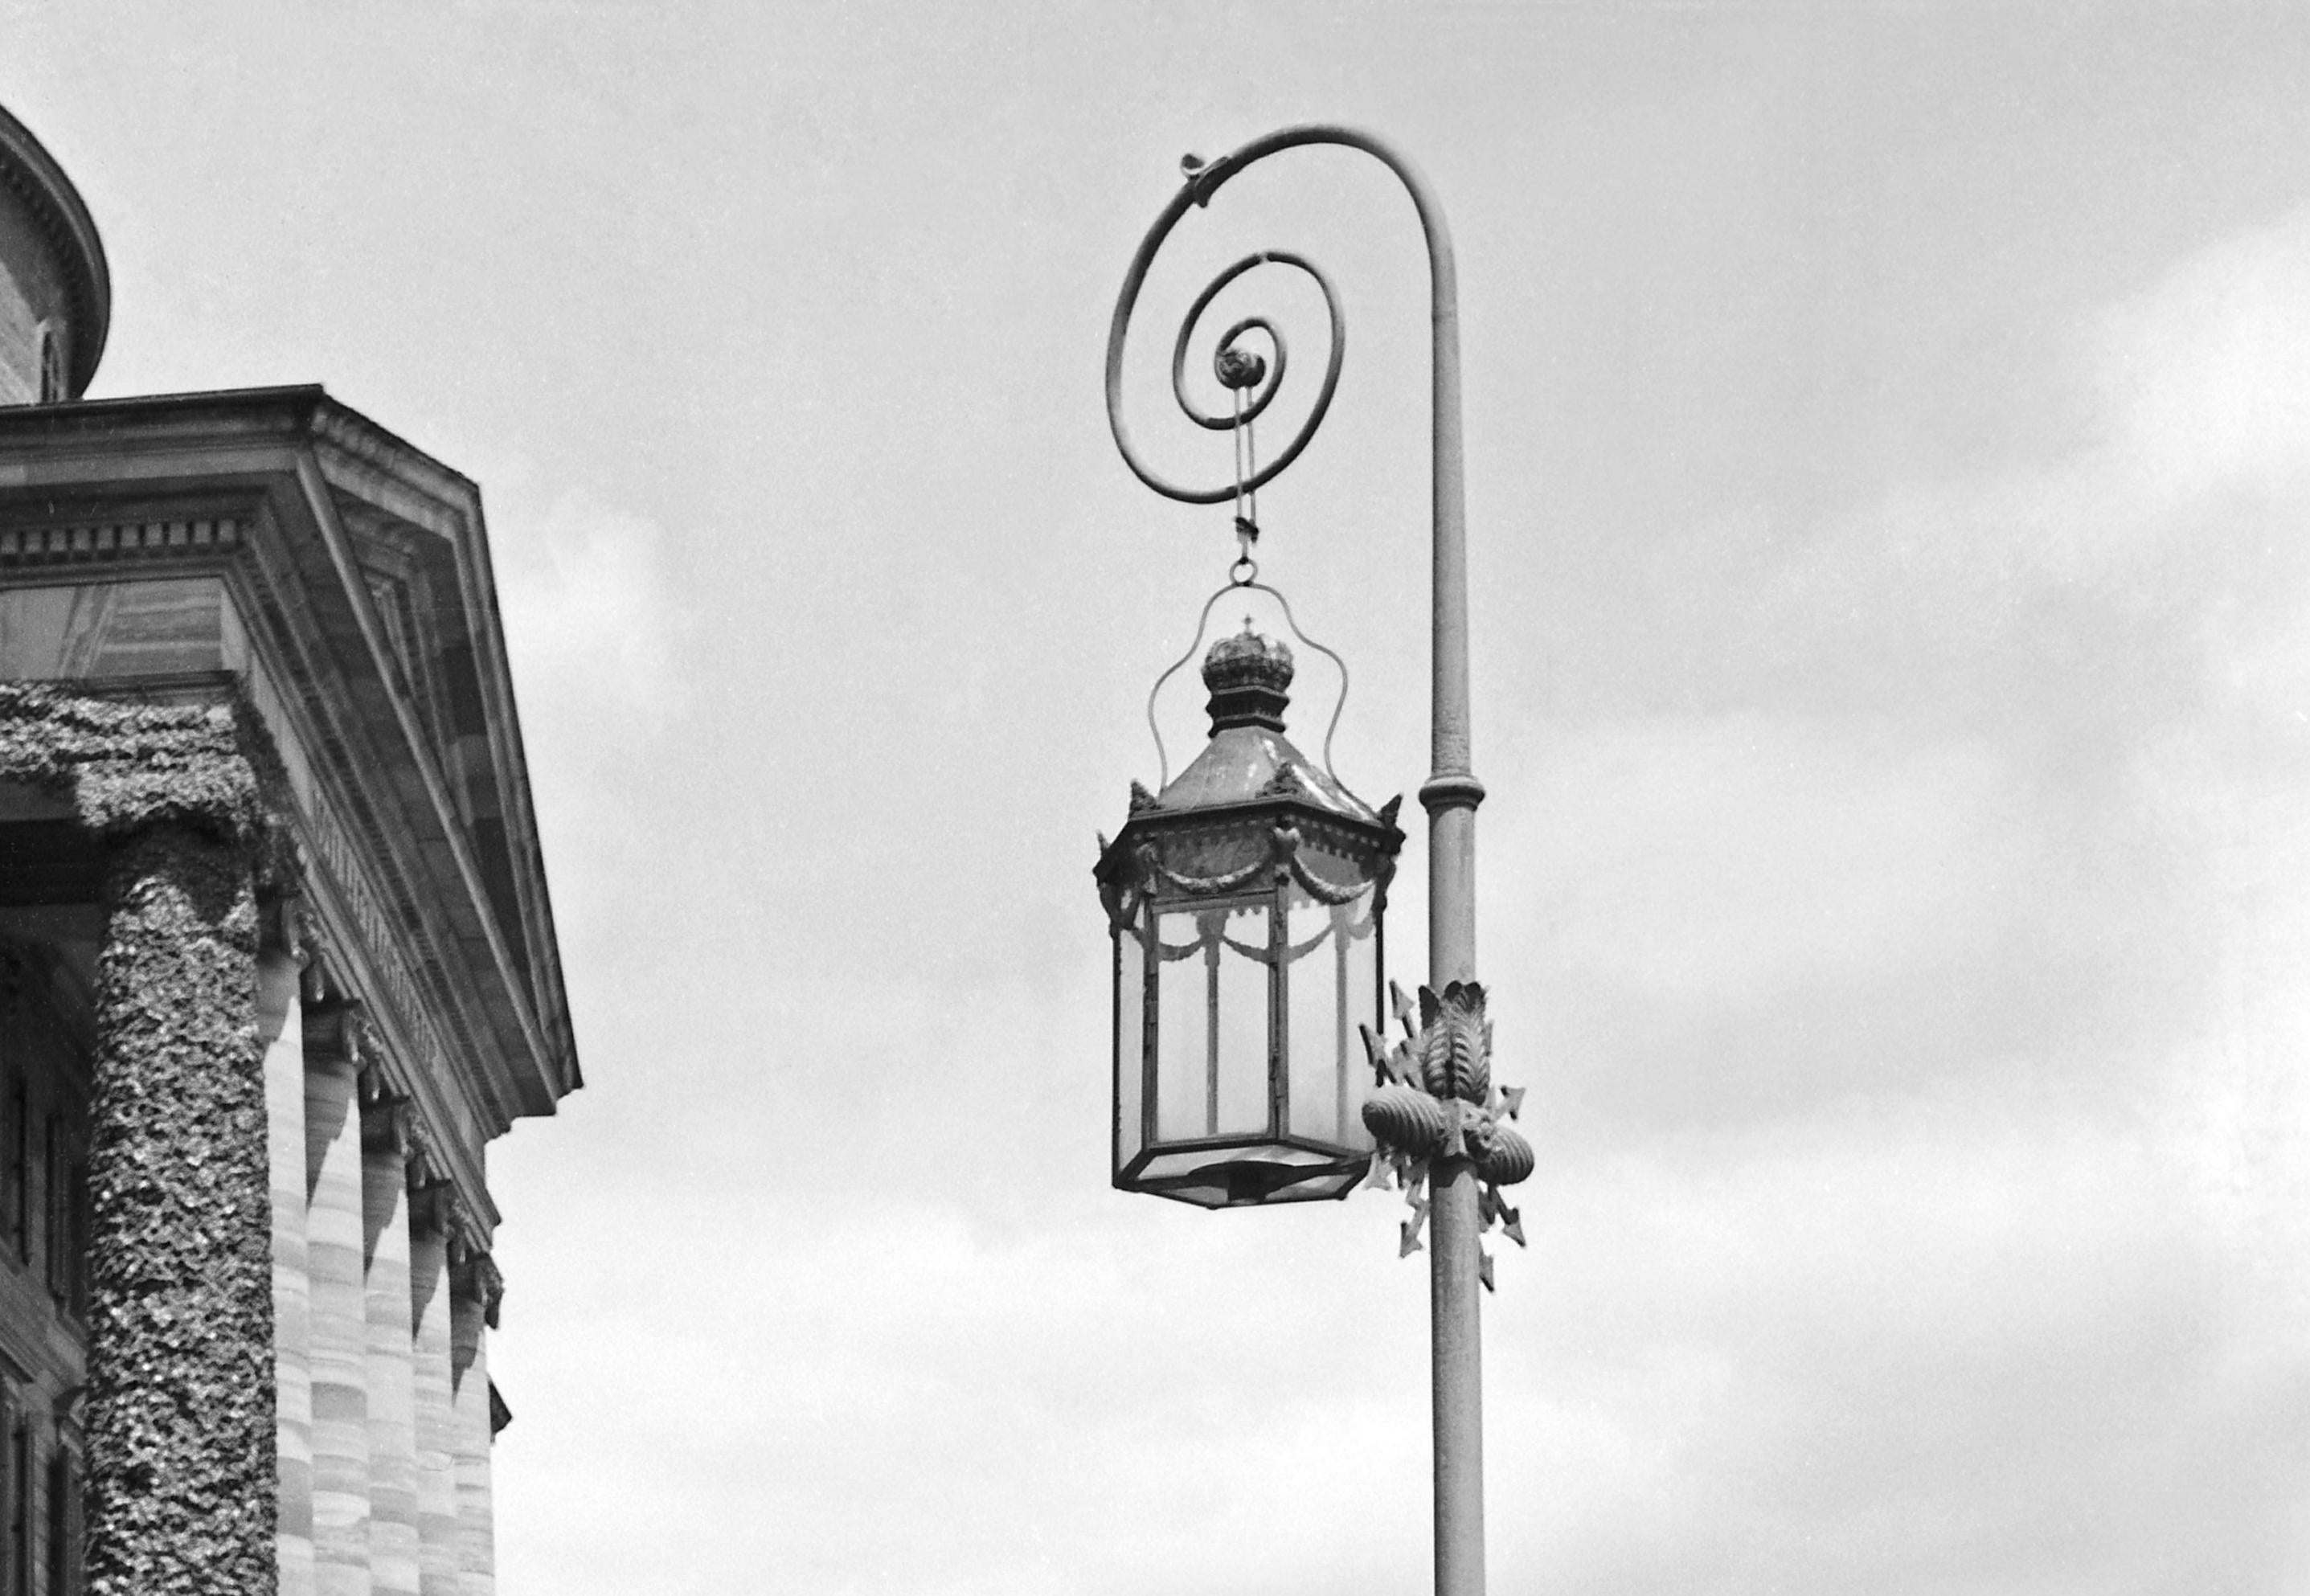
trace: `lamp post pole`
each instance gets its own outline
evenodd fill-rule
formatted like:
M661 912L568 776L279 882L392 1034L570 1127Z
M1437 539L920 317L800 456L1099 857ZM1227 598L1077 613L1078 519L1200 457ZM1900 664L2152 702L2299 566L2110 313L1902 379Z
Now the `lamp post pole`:
M1190 205L1204 206L1228 180L1265 156L1305 145L1337 145L1364 151L1388 167L1410 192L1423 230L1431 272L1431 773L1418 794L1429 818L1429 942L1431 986L1472 982L1475 975L1474 813L1485 793L1472 768L1463 433L1455 261L1440 202L1418 167L1386 142L1363 130L1332 125L1304 125L1271 133L1209 164L1184 162L1188 180L1151 227L1130 265L1112 320L1105 374L1109 419L1118 447L1135 473L1157 492L1188 503L1218 503L1237 492L1235 484L1213 490L1182 489L1146 468L1131 447L1121 404L1122 359L1128 320L1148 269L1167 235ZM1479 1284L1480 1180L1470 1158L1447 1155L1430 1164L1430 1266L1435 1596L1482 1596L1485 1589ZM1333 315L1332 355L1322 391L1298 436L1247 483L1253 489L1290 465L1322 419L1336 383L1341 349L1337 297L1316 267L1279 252L1249 257L1223 274L1220 282L1265 261L1295 266L1317 279ZM1216 430L1242 418L1202 417L1187 405L1178 377L1195 314L1191 311L1174 360L1174 386L1192 419ZM1255 325L1276 339L1277 369L1250 413L1264 407L1282 377L1281 339L1263 318L1250 318L1228 334L1227 343Z

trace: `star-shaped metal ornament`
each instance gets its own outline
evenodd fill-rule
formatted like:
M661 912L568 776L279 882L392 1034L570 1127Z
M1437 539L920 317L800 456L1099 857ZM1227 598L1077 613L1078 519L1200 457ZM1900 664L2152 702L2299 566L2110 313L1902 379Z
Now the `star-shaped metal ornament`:
M1526 1089L1499 1086L1489 1078L1493 1030L1485 1011L1486 990L1479 984L1455 982L1439 993L1422 987L1417 1001L1392 983L1388 998L1404 1036L1393 1045L1370 1026L1359 1028L1374 1072L1374 1089L1362 1115L1377 1144L1363 1184L1384 1191L1401 1185L1412 1213L1400 1229L1400 1257L1420 1250L1431 1208L1430 1162L1439 1159L1455 1167L1463 1158L1475 1167L1479 1235L1498 1226L1519 1248L1527 1245L1517 1211L1506 1204L1501 1189L1530 1175L1535 1159L1531 1143L1505 1122L1519 1117ZM1479 1247L1480 1274L1488 1290L1494 1288L1492 1258Z
M1419 1022L1420 1011L1417 1002L1404 992L1400 984L1391 981L1389 986L1391 1010L1402 1025L1408 1037L1416 1036L1420 1028Z
M1426 1170L1424 1165L1404 1172L1404 1190L1406 1205L1411 1210L1411 1218L1402 1222L1399 1257L1406 1256L1421 1247L1419 1237L1429 1219L1432 1204L1426 1189Z

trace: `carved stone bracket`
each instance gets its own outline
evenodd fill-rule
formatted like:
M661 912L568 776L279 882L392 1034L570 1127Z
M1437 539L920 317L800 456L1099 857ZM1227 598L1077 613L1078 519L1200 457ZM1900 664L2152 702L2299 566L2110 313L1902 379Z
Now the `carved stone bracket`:
M410 1225L415 1232L438 1232L445 1236L456 1235L456 1213L461 1204L452 1184L447 1180L418 1179L413 1170L408 1191Z
M411 1127L416 1116L411 1099L390 1088L371 1051L358 1078L363 1148L381 1151L389 1149L405 1161L410 1154Z
M415 1097L399 1089L387 1074L383 1048L376 1045L373 1032L360 1044L359 1089L364 1148L375 1150L391 1149L404 1164L413 1223L432 1222L451 1237L481 1237L483 1229L456 1188L450 1169ZM417 1206L421 1196L427 1206Z
M1490 1072L1492 1027L1485 1013L1486 993L1481 984L1454 982L1440 993L1422 986L1417 1007L1392 983L1390 998L1406 1036L1392 1047L1368 1026L1360 1029L1378 1084L1362 1109L1364 1123L1377 1144L1366 1184L1381 1190L1401 1184L1413 1215L1402 1227L1400 1256L1417 1251L1431 1204L1429 1190L1431 1167L1439 1160L1465 1160L1483 1184L1479 1201L1483 1229L1498 1223L1505 1236L1520 1246L1526 1245L1518 1211L1506 1204L1499 1189L1529 1177L1536 1163L1532 1145L1508 1121L1519 1117L1524 1089L1495 1088ZM1480 1252L1480 1274L1487 1289L1493 1286L1490 1257Z
M420 1114L413 1111L404 1116L402 1152L408 1167L412 1188L449 1181L450 1175L440 1157L435 1139Z
M368 1022L360 1002L341 997L306 1008L302 1017L304 1047L308 1057L349 1063L361 1070L369 1063Z
M493 1330L498 1327L499 1308L504 1290L503 1277L487 1252L461 1246L454 1241L451 1246L453 1295L481 1303L485 1325Z
M291 886L259 890L257 904L259 917L259 945L262 952L282 954L294 960L300 968L310 963L313 943L309 924L309 913L301 892Z

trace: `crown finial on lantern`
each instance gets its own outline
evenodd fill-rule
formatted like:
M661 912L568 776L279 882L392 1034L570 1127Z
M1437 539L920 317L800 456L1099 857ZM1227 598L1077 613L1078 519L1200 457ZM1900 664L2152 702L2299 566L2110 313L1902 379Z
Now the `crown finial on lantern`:
M1208 706L1213 734L1236 726L1262 726L1281 732L1295 670L1291 652L1286 644L1257 633L1247 616L1242 632L1220 638L1208 651L1201 672L1211 696Z

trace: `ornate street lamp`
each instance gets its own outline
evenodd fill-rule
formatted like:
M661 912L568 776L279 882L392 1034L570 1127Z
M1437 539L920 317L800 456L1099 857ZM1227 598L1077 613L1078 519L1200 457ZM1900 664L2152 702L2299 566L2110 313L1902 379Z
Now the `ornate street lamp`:
M1234 435L1234 481L1210 490L1177 485L1151 469L1133 449L1122 412L1123 355L1131 316L1152 259L1179 219L1259 159L1306 144L1359 149L1384 162L1410 191L1429 247L1432 321L1432 771L1418 794L1429 815L1429 980L1416 1002L1393 993L1405 1037L1390 1047L1380 1037L1382 914L1397 844L1394 803L1373 811L1283 737L1290 651L1247 630L1214 646L1203 664L1212 717L1212 740L1193 765L1152 794L1133 784L1131 819L1096 866L1115 943L1115 1184L1217 1208L1342 1195L1367 1172L1376 1185L1402 1180L1413 1211L1402 1234L1407 1253L1430 1227L1436 1581L1437 1596L1482 1596L1483 1567L1479 1291L1491 1278L1479 1239L1496 1222L1521 1245L1521 1226L1499 1191L1532 1172L1533 1149L1510 1124L1523 1096L1492 1082L1484 989L1474 981L1474 812L1485 792L1471 769L1465 560L1455 272L1447 230L1435 194L1411 161L1374 135L1339 126L1304 126L1268 134L1210 164L1187 157L1183 185L1139 245L1112 318L1105 367L1108 416L1118 448L1135 474L1158 494L1189 504L1234 502L1243 555L1218 599L1255 581L1255 492L1298 457L1332 403L1345 347L1340 301L1327 277L1301 256L1268 250L1236 261L1190 305L1173 349L1172 386L1179 406L1197 426ZM1201 314L1228 283L1266 263L1298 269L1323 291L1330 323L1329 357L1320 389L1298 432L1262 466L1252 447L1254 424L1279 393L1287 365L1283 337L1264 317L1244 317L1220 337L1213 365L1233 409L1213 415L1195 407L1184 383L1186 356ZM1359 1030L1368 1073L1348 1058L1349 1027Z

